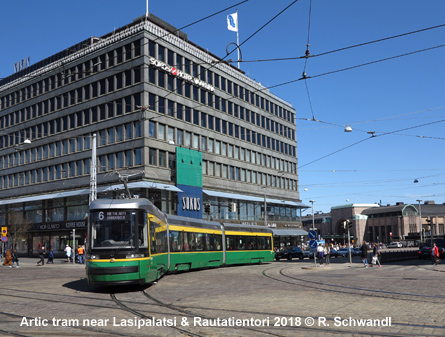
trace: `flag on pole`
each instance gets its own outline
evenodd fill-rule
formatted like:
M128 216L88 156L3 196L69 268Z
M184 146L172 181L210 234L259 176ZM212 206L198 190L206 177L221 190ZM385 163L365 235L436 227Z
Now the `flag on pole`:
M237 13L234 13L227 16L227 18L228 30L236 32L238 32L238 18Z

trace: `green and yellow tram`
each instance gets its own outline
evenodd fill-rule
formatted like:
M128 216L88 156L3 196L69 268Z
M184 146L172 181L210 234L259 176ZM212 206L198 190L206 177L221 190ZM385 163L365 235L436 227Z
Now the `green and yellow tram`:
M147 199L100 199L91 203L88 227L87 259L86 272L89 285L145 284L157 280L164 274L170 272L239 264L271 262L274 257L272 239L272 231L266 227L213 222L164 214Z

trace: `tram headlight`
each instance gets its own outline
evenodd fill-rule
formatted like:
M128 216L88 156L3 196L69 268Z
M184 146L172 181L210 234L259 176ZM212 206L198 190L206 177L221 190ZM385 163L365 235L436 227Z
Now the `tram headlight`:
M129 253L131 254L127 254L126 257L127 258L139 258L144 257L144 254L143 254Z
M101 258L97 255L87 254L86 257L87 260L93 260Z

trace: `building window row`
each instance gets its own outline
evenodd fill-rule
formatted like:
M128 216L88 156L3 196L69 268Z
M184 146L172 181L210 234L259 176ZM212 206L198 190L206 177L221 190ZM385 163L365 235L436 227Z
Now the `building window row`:
M91 135L83 135L75 138L62 140L36 147L15 151L17 152L4 156L0 156L0 169L3 169L53 158L75 153L82 151L91 149ZM141 137L141 125L139 121L135 122L129 123L123 125L119 125L98 131L97 134L98 139L97 146L99 147L117 143Z
M0 130L37 118L43 115L55 112L97 97L134 84L141 82L141 78L135 75L140 72L133 69L119 73L108 78L78 88L61 95L52 97L48 99L10 113L0 117ZM121 115L135 110L135 105L141 106L140 95L135 95L133 104L131 96L101 105L94 109L91 114L91 118L92 122ZM58 126L59 132L75 127L72 122L68 127L68 121L65 116L65 121ZM85 124L89 124L90 119L87 115ZM83 126L81 122L76 126Z
M282 176L278 176L234 166L211 161L203 161L202 167L203 171L203 175L226 179L259 185L269 186L270 187L288 190L297 190L297 180L287 178Z
M153 41L149 41L149 55L155 58L204 81L229 94L255 106L276 116L284 119L291 123L294 123L294 113L271 101L218 74L209 69L207 69L202 65L198 64L179 54L175 53L167 48ZM177 86L174 88L169 84L174 82L173 78L165 80L165 76L159 76L155 76L155 69L150 68L149 74L150 82L165 88L168 86L169 90L175 91L179 94L178 90L183 90L190 93L190 88L185 84L181 80L177 79ZM158 77L158 83L152 82L157 77Z
M17 145L21 145L26 138L33 140L50 136L70 130L99 122L114 117L134 112L141 103L141 94L137 94L128 96L106 103L96 106L64 116L39 124L34 125L23 130L14 132L7 135L0 136L0 148L5 148Z
M221 119L184 105L150 93L149 96L149 108L154 111L188 122L219 132L226 133L231 131L232 135L243 140L250 141L251 136L249 131L237 126L228 129L228 122ZM224 110L221 111L240 119L255 125L268 131L289 139L295 140L295 131L285 125L276 122L271 119L239 106L233 103L224 101ZM230 109L225 108L225 102Z
M203 213L203 219L207 219L209 215L213 218L218 219L249 221L254 221L259 222L264 221L264 202L247 201L243 201L217 197L212 197L204 200L204 203L208 203L211 205L210 214ZM267 217L268 223L274 221L282 221L301 222L301 208L294 206L289 206L275 205L268 203L267 206ZM231 201L237 203L237 208L236 212L230 212L228 205Z
M106 71L110 68L122 63L129 61L141 55L141 40L135 40L135 41L114 49L99 56L95 57L75 66L66 69L62 66L59 73L53 75L36 82L7 95L0 97L0 110L5 109L33 98L48 93L53 90L60 88L102 71ZM132 75L136 78L141 76L140 69Z
M86 158L61 164L53 165L46 167L24 171L3 176L0 177L0 189L5 189L42 183L64 179L68 178L79 177L90 174L91 164L90 158ZM138 166L142 165L142 148L128 150L111 153L104 155L98 157L98 172L112 171L117 169Z
M251 150L240 147L221 141L195 133L156 122L150 120L149 125L149 137L165 141L171 141L180 146L185 146L201 150L203 152L208 152L256 164L273 168L282 171L290 172L296 174L296 163L270 156ZM264 143L269 148L267 145L276 144L284 151L281 153L289 152L290 156L294 156L295 147L273 139L270 137L265 137ZM261 142L258 145L264 144ZM260 140L264 138L261 136ZM257 144L252 141L251 143Z

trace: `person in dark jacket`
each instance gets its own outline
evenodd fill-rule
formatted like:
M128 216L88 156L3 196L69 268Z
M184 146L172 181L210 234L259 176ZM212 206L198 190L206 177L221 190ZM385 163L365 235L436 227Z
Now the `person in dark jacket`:
M54 261L53 263L54 256L53 249L51 249L48 255L48 257L47 264L52 263L53 265Z
M40 266L40 262L43 267L44 263L44 257L45 249L43 246L39 251L39 255L40 261L37 262L36 266Z
M15 261L17 265L17 268L19 268L19 263L18 254L16 250L14 249L12 253L12 263L10 267L11 268L15 267L14 266Z
M366 241L363 241L362 245L360 249L361 249L361 255L362 261L366 269L367 267L368 269L367 255L368 257L368 247Z

